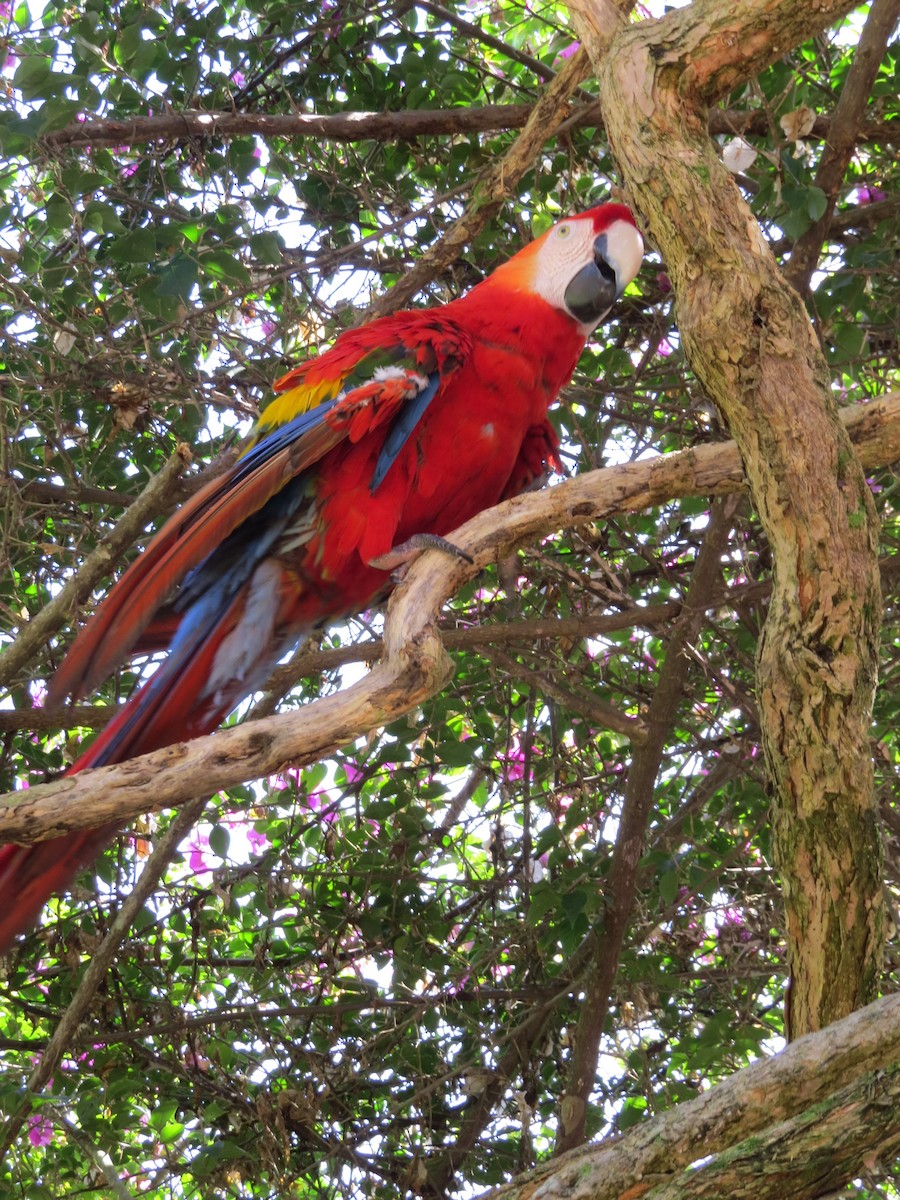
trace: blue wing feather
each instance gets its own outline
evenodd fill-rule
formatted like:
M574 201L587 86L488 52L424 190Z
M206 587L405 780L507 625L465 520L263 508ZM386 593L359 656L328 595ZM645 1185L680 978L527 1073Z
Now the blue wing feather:
M397 418L389 431L378 457L370 485L370 492L374 494L414 430L437 391L441 382L441 376L437 371L428 376L428 384L413 399L408 402Z

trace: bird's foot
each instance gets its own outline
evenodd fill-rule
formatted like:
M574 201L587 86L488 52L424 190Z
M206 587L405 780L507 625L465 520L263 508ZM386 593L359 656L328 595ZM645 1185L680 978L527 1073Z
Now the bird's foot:
M395 582L399 582L405 575L412 561L425 550L436 549L462 559L470 564L475 561L467 552L439 535L427 533L419 533L394 547L386 553L370 560L369 565L379 569L392 571Z

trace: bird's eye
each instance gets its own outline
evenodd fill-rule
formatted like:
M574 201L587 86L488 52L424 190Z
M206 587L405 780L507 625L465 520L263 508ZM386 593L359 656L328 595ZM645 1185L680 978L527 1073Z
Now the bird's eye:
M570 226L566 225L561 225L558 229L557 233L559 237L564 238L568 236L570 232Z

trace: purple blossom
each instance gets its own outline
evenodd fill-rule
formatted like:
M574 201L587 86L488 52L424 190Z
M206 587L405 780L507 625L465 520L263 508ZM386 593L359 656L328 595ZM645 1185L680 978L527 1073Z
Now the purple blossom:
M236 70L231 73L230 79L238 88L242 88L245 84L245 76L243 72L239 70Z
M317 790L302 798L308 809L318 814L319 819L323 825L330 825L338 821L338 813L336 807L330 807L330 802L327 791Z
M577 53L580 48L580 42L575 41L558 53L556 57L556 61L570 59Z
M354 760L347 759L343 765L344 771L348 784L355 784L365 779L365 773Z
M46 1146L52 1141L53 1129L48 1119L36 1112L27 1119L27 1135L32 1145L36 1147Z
M856 202L859 205L865 205L882 201L886 199L886 192L881 188L874 186L859 186L855 190Z
M667 338L663 337L657 345L656 350L656 354L663 357L667 357L674 353L674 348Z
M504 765L504 772L507 782L515 782L523 780L525 776L526 753L519 738L515 736L511 741L506 754L498 756L500 760ZM533 745L530 750L530 759L532 763L537 758L541 757L541 750Z
M208 836L195 831L189 844L190 851L189 862L190 869L196 873L211 872L212 868L206 862L206 854L210 849Z
M286 790L290 788L299 788L301 785L301 772L299 768L288 768L287 770L274 776L270 776L268 780L269 786L274 790Z
M736 908L728 907L721 914L717 922L717 929L719 937L736 935L741 942L749 941L752 935L746 924L743 913Z
M668 273L662 270L656 274L656 281L661 293L666 294L672 291L672 286Z
M11 16L12 8L11 0L0 0L0 18L8 18Z
M260 853L269 846L269 840L266 834L257 830L252 826L247 833L247 839L254 853Z

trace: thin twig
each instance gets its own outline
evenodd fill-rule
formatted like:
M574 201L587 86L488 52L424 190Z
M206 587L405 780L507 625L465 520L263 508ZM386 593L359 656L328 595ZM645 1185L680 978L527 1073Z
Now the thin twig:
M172 484L192 459L187 445L180 444L159 473L151 478L139 497L129 507L111 531L88 556L80 568L66 583L55 597L22 628L17 638L0 656L0 686L7 686L16 678L17 674L43 646L47 639L70 619L73 609L86 600L97 583L110 572L111 567L122 552L131 546L150 520L166 510L172 502Z
M622 947L635 902L646 827L652 811L660 765L682 699L690 663L687 647L698 635L709 600L721 577L721 563L731 530L735 499L719 498L714 502L702 547L695 563L683 612L674 625L645 718L648 736L636 746L626 784L623 806L610 867L603 918L596 934L594 958L584 987L584 999L573 1037L569 1074L561 1104L557 1152L572 1150L584 1141L588 1098L596 1080L597 1056Z
M109 1190L109 1195L117 1200L134 1200L134 1193L129 1190L119 1175L114 1163L101 1147L95 1145L60 1104L43 1103L39 1112L51 1118L53 1122L63 1129L67 1138L77 1146L103 1177Z
M399 282L368 308L364 318L369 319L397 310L457 258L496 214L516 188L523 174L530 169L539 152L569 114L569 99L591 71L586 53L580 50L562 68L535 104L523 129L511 147L476 183L467 209Z
M88 964L79 986L59 1022L26 1086L26 1094L17 1110L9 1118L0 1147L0 1160L4 1157L33 1108L31 1097L45 1087L88 1012L93 999L123 941L144 904L156 887L183 837L199 818L207 802L207 796L190 802L177 813L148 858L133 889L114 918L104 939Z
M802 294L806 293L829 229L836 204L839 190L857 143L858 131L863 123L873 86L900 13L900 0L875 0L872 4L833 116L829 135L816 172L815 185L825 193L827 204L824 212L795 243L785 272L789 280Z

